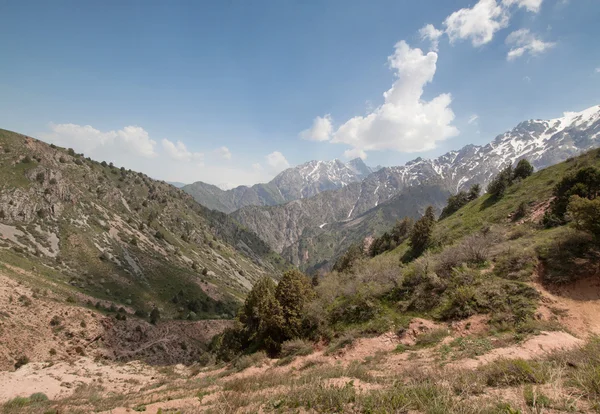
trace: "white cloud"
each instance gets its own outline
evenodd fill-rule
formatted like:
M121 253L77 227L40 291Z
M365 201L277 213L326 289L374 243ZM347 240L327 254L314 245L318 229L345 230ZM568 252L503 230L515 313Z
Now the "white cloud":
M282 153L278 151L274 151L266 156L267 163L270 167L272 172L279 172L290 167L290 164Z
M156 156L155 148L156 142L150 139L147 132L142 128L138 126L127 126L120 130L103 132L89 125L83 126L75 124L59 124L49 123L50 132L41 134L41 137L47 141L66 147L71 147L78 151L90 155L100 152L110 152L111 149L132 154L151 158Z
M532 55L538 55L550 49L556 45L552 42L544 42L529 31L529 29L520 29L513 32L506 38L506 44L512 46L507 55L507 60L513 60L524 55L524 54L528 53Z
M472 124L478 120L479 116L476 114L474 114L470 116L468 120L468 124Z
M595 73L600 73L600 67L596 67L598 68L595 68Z
M163 149L164 149L168 156L174 160L180 161L184 161L188 162L193 161L198 163L202 163L204 159L204 154L199 152L193 152L189 151L183 142L179 141L175 143L167 139L163 139L162 142Z
M531 78L528 76L524 76L523 78L523 82L524 81L527 83L531 83Z
M384 93L384 103L365 116L355 116L340 126L333 136L331 142L348 144L356 151L385 150L394 150L408 153L428 150L436 147L436 143L458 134L458 129L451 125L455 115L450 108L451 98L450 94L442 94L429 101L422 100L423 89L426 84L431 82L436 71L437 53L431 52L425 54L418 48L412 49L406 42L402 41L396 44L394 54L388 58L390 68L394 70L397 78L391 88Z
M303 131L299 134L302 139L316 141L325 141L330 140L333 129L331 116L328 114L323 117L318 116L314 119L312 127Z
M437 29L431 24L427 24L419 30L419 34L422 40L429 40L431 43L431 50L437 52L439 44L439 40L444 33L443 31Z
M365 151L361 149L356 148L352 148L345 151L344 150L343 156L347 159L352 159L359 158L363 159L363 160L367 158L367 155Z
M231 160L232 156L231 152L227 147L223 146L219 148L214 151L218 154L217 155L226 160Z
M463 8L453 13L445 19L444 24L451 43L460 40L470 40L475 47L484 45L492 40L495 33L499 30L508 26L510 16L506 8L496 2L496 0L480 0L477 4L471 8Z
M513 5L517 5L518 7L525 8L529 11L535 13L539 12L542 4L543 0L502 0L502 2L507 8Z
M197 181L202 181L217 185L225 183L229 186L250 185L271 180L278 171L262 167L258 164L253 165L249 160L246 165L242 161L234 166L215 157L203 161L203 152L191 152L183 142L164 139L157 144L142 127L135 126L127 127L117 130L103 131L88 125L84 126L75 124L49 124L48 130L37 134L42 140L66 147L70 147L98 161L112 162L117 166L143 172L157 179L190 183ZM278 163L276 155L272 162L280 168L289 166L282 155Z

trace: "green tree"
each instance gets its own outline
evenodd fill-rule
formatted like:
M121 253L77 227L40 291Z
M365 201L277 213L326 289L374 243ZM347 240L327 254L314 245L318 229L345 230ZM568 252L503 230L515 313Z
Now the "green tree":
M451 215L457 211L469 202L469 197L467 193L463 191L461 191L455 195L452 195L448 198L446 207L442 211L439 218L441 220Z
M480 184L476 184L478 183L474 184L470 187L467 197L469 201L475 200L476 199L480 196L481 188Z
M303 313L305 305L316 296L308 277L296 269L285 272L276 289L275 296L281 307L284 325L283 326L283 332L284 340L294 339L302 336Z
M527 159L521 159L517 164L513 172L513 179L515 179L519 178L524 179L528 177L533 174L534 168L531 164Z
M243 326L245 332L251 349L255 350L264 349L271 354L276 354L279 350L283 335L283 326L284 320L282 310L278 300L275 296L276 286L272 279L267 276L265 276L257 282L249 293L238 315L239 320Z
M418 257L430 246L432 239L433 231L435 224L435 217L433 207L429 206L426 210L424 215L416 222L411 231L410 236L410 241L413 257Z
M341 256L337 259L332 269L338 272L343 272L348 270L352 268L355 262L365 256L361 244L355 244L350 246L346 252Z
M513 181L513 169L511 165L508 165L495 176L489 184L487 190L493 198L498 199L502 198L505 192L512 183Z
M591 233L595 238L600 238L600 198L596 198L592 200L575 195L571 197L571 198L567 208L568 215L569 215L575 228Z
M600 196L600 169L593 167L585 167L564 177L555 187L553 192L554 198L549 209L544 216L543 223L549 227L565 223L565 216L571 197L576 196L592 200Z

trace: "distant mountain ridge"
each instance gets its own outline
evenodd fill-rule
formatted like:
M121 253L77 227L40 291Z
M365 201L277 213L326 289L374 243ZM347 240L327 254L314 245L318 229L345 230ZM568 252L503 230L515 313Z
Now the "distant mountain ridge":
M340 189L352 183L360 182L374 171L363 162L359 157L346 163L337 159L330 161L311 161L295 167L284 170L268 183L257 184L250 187L246 186L241 186L228 190L224 190L216 186L202 182L198 182L183 186L182 189L194 197L197 202L211 209L229 213L246 206L268 206L282 204L290 201L312 197L324 191Z
M429 160L418 158L401 166L383 168L369 175L363 180L334 191L329 191L308 199L299 199L283 205L267 207L245 207L233 213L233 219L255 232L275 250L294 263L303 267L311 266L324 261L328 252L318 240L329 240L329 244L335 243L347 244L350 240L357 241L358 235L344 230L344 237L340 237L339 229L352 227L352 221L365 221L365 213L372 217L387 209L385 203L406 194L411 188L422 187L431 189L432 193L428 195L418 193L423 203L412 203L410 197L402 196L402 202L412 204L410 209L403 208L403 214L418 217L427 204L442 208L448 195L467 188L476 183L486 186L492 178L505 166L526 158L539 170L596 147L600 144L600 104L577 113L566 113L563 117L549 120L533 120L522 122L510 131L497 136L492 142L484 146L468 145L457 151L451 151L437 158ZM361 229L361 236L376 231L375 227ZM394 220L394 215L384 214ZM341 227L335 223L345 223ZM380 220L373 220L386 225Z

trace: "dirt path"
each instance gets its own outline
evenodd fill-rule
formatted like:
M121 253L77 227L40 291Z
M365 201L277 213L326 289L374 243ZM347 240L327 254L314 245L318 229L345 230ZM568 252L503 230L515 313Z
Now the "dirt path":
M595 334L600 334L600 277L596 276L577 281L567 286L556 287L551 289L546 288L538 279L532 284L542 295L542 300L543 304L541 308L542 312L557 314L559 321L571 332L581 338L585 338Z

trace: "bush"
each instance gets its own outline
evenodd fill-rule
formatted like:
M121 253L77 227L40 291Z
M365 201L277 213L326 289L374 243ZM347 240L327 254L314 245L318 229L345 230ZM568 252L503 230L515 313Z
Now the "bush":
M232 366L238 371L242 371L252 366L261 366L265 361L267 357L264 351L260 351L249 355L243 355L234 360Z
M598 263L600 263L600 256L595 247L593 238L587 233L571 230L564 233L556 235L547 245L543 246L538 249L538 254L543 264L543 275L544 281L555 284L562 284L572 282L580 278L598 273Z
M432 236L435 223L435 219L433 207L428 206L425 213L415 224L410 233L410 240L411 250L413 257L417 257L423 254L426 249L430 247L432 240Z
M495 258L494 274L497 276L505 279L523 281L529 281L538 263L537 256L534 251L516 248L514 249L509 249Z
M45 402L49 400L46 394L40 392L32 394L29 398L29 400L34 403Z
M566 223L565 216L570 200L573 195L592 200L596 198L600 195L600 169L593 167L587 167L578 170L564 177L555 187L553 193L554 197L549 210L544 214L543 223L546 227L550 227Z
M342 256L337 259L332 269L333 270L338 272L342 272L350 270L353 266L356 261L361 259L365 257L361 244L357 244L351 246Z
M591 233L595 238L600 238L600 198L596 198L592 200L573 195L570 199L567 209L568 215L576 229Z
M37 181L42 184L43 184L45 180L45 176L44 172L38 172L36 175L36 181Z
M23 366L29 363L30 361L28 357L24 355L23 355L18 358L17 359L14 364L15 369L18 369Z
M525 217L528 213L528 204L524 201L522 201L518 206L516 210L513 215L513 220L518 220Z
M445 206L440 215L439 220L441 220L451 215L457 211L469 202L469 196L465 191L461 191L455 195L453 195L448 198L446 208Z
M534 168L530 163L529 161L525 159L521 159L517 164L513 172L513 179L524 179L532 175L534 170Z
M286 341L282 344L281 351L281 357L301 356L305 356L310 354L314 352L314 348L311 342L301 339L296 339L292 340Z
M257 282L247 296L238 316L252 349L264 349L270 354L274 355L279 352L284 332L284 317L281 306L275 295L276 289L275 282L269 277L265 276Z
M393 250L407 239L413 226L413 221L409 218L405 217L402 221L397 221L389 233L385 232L382 236L374 239L369 248L369 255L372 257L376 256L385 252Z
M478 371L483 374L487 385L491 387L506 386L515 386L523 384L541 384L547 381L548 377L548 370L544 365L534 361L528 361L521 359L516 359L512 360L500 360L482 367Z
M499 199L503 197L506 191L513 181L513 170L511 165L508 165L495 176L489 184L487 190L491 197L495 199Z
M481 188L480 184L473 184L470 188L468 193L467 196L468 200L471 201L476 199L480 196Z
M151 324L155 324L159 321L160 317L160 312L158 308L154 307L150 313L150 322Z

